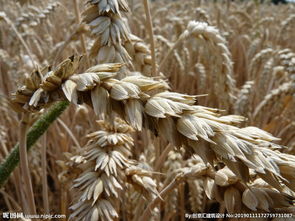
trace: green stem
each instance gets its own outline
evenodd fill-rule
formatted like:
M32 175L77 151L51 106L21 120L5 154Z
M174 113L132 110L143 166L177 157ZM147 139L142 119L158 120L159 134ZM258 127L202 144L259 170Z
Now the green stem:
M69 101L62 101L55 104L45 113L38 119L30 129L27 135L27 149L29 150L44 133L49 127L53 121L57 119L69 105ZM19 144L16 144L15 146L9 155L5 160L0 166L0 188L3 186L11 174L18 164L20 159L19 156Z

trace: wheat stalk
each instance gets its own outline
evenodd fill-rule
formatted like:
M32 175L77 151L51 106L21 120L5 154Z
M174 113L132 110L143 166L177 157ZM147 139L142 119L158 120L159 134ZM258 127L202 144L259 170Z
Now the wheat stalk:
M149 30L150 40L151 47L152 65L152 76L156 76L157 74L156 60L155 49L155 43L153 29L152 21L151 16L150 8L148 0L143 0L143 5L144 3L146 17L148 30Z

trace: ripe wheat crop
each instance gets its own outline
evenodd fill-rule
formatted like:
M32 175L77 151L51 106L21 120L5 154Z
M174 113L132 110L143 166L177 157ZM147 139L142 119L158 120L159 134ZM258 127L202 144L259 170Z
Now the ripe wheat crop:
M221 1L188 0L178 1L90 0L54 1L20 0L16 1L0 0L0 63L0 211L3 218L12 213L35 214L61 214L60 220L95 221L99 220L148 221L184 220L194 214L208 214L217 220L236 220L235 214L246 214L251 218L240 217L241 220L291 220L295 218L295 48L295 4L272 5L270 1ZM21 216L20 220L31 220ZM265 215L257 219L257 214ZM196 220L206 220L200 217Z

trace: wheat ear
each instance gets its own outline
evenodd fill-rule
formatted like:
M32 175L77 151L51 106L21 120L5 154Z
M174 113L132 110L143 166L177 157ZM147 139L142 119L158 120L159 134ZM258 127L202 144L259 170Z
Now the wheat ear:
M213 52L217 55L218 53L218 58L215 62L214 70L212 72L212 77L214 82L213 93L217 96L222 95L221 103L222 103L224 108L234 101L235 82L233 78L232 67L231 55L226 45L226 41L220 34L218 30L212 26L208 25L207 23L201 22L191 21L188 25L186 30L183 32L174 45L168 52L166 56L162 61L159 68L160 72L163 69L166 62L169 58L175 48L176 48L186 39L191 37L204 41L208 49ZM220 70L220 73L219 73L215 70Z
M106 1L100 0L98 1L94 0L90 0L87 8L83 13L83 21L87 23L91 28L91 33L97 38L91 50L91 55L97 56L97 62L102 63L111 62L130 63L130 58L126 50L123 45L129 38L130 33L128 28L123 19L122 13L130 11L125 0L114 0Z
M69 219L82 220L112 220L118 216L118 213L115 208L115 200L119 198L120 192L125 188L124 183L126 177L123 170L131 166L131 165L128 159L131 153L131 148L133 145L133 140L129 133L132 131L132 128L117 119L117 121L113 126L100 122L102 129L87 136L89 140L85 148L82 157L81 170L82 172L74 181L73 187L75 188L74 199L74 204L69 208L73 211Z
M204 161L214 164L218 159L222 161L241 179L246 183L249 178L249 168L255 170L260 176L277 189L281 190L281 184L278 180L287 185L288 182L278 168L278 164L273 161L269 162L272 158L266 158L261 148L264 147L278 148L279 146L270 141L278 140L270 134L260 129L254 127L238 128L237 125L245 119L240 116L221 116L218 114L219 110L196 105L194 105L196 96L191 96L167 91L168 86L165 82L138 75L126 77L121 80L114 79L116 72L120 70L121 65L117 64L106 64L92 67L84 73L71 75L62 83L51 88L56 90L43 90L48 81L46 77L39 86L42 90L37 89L33 95L21 106L33 107L37 109L44 105L42 97L46 95L51 103L52 94L61 96L56 99L67 99L74 103L83 101L90 104L94 109L97 114L101 114L108 115L112 110L116 112L131 125L138 130L142 129L143 125L151 130L160 134L177 147L183 145L189 150L194 151L201 156ZM15 102L19 105L18 101L16 98Z

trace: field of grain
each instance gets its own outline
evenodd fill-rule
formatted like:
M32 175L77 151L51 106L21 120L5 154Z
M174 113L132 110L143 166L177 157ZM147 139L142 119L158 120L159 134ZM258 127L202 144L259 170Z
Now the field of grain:
M295 220L295 3L272 5L270 1L184 0L175 1L121 0L0 0L0 220L35 220L26 215L39 215L38 220L45 220L40 214L52 215L50 220L77 220L90 221L103 220L142 221L223 220Z

